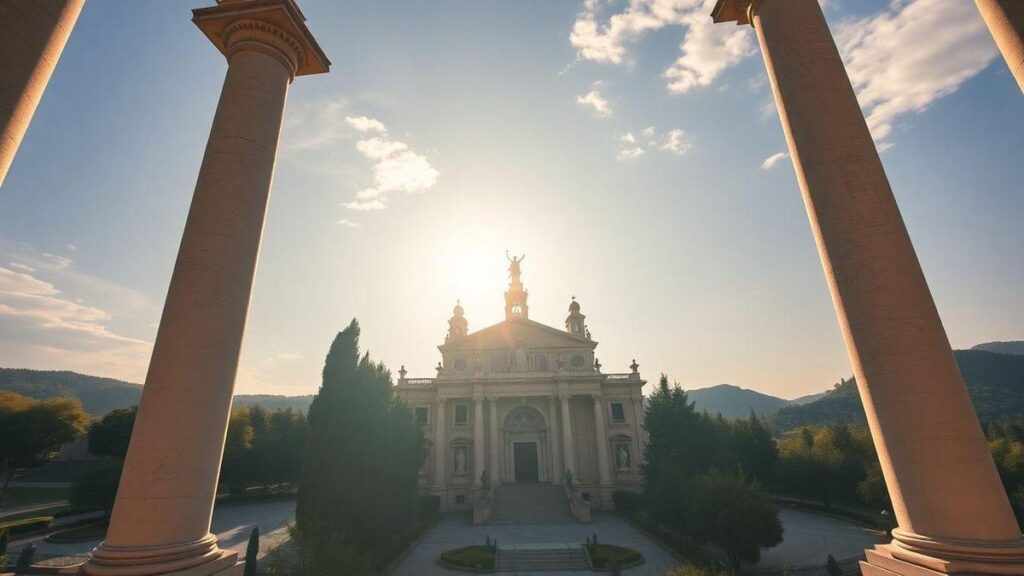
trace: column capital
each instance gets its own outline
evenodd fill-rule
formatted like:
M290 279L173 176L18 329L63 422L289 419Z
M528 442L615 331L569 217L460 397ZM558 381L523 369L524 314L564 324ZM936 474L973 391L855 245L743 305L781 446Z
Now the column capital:
M600 402L604 400L604 396L602 392L594 392L590 394L591 398L596 402Z
M224 0L216 6L194 9L192 20L215 46L221 52L229 59L234 53L244 50L255 50L264 52L280 60L290 71L293 77L312 74L325 73L329 70L330 62L304 23L305 17L293 0Z
M566 391L561 391L558 393L558 397L561 401L566 402L570 400L572 396L572 394Z
M715 23L730 22L735 21L737 25L751 24L753 14L761 0L718 0L712 12L711 17Z

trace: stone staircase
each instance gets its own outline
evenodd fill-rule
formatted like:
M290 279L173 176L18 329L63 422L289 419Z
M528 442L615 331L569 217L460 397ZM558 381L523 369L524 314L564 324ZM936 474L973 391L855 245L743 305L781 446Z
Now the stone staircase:
M582 544L573 544L522 544L506 546L499 546L497 556L497 572L539 572L562 571L590 571L589 562Z
M523 484L504 484L494 489L493 514L490 520L491 524L518 524L522 525L539 524L571 524L575 522L570 512L563 486L537 483Z

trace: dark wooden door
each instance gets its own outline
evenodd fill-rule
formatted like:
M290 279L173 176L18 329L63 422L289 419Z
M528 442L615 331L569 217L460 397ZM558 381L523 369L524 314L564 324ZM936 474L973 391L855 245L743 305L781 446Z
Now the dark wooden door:
M516 482L535 482L539 481L537 446L536 442L516 442L514 445L514 454L515 478Z

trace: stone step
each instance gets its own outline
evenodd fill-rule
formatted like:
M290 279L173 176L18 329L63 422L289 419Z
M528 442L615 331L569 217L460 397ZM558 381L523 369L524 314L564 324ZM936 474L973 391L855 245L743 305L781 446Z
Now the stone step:
M536 524L569 523L573 522L562 486L538 483L534 484L506 484L496 487L494 494L493 513L490 522L494 524Z
M525 544L506 547L499 547L497 558L497 567L499 571L564 571L589 570L589 562L581 544Z

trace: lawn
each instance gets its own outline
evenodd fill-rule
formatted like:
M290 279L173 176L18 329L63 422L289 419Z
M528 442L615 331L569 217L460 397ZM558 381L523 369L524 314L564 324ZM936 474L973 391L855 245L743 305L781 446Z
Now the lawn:
M27 488L23 487L9 487L0 500L0 509L10 507L29 505L37 503L43 503L62 500L67 500L69 496L70 488L38 487Z
M640 552L630 548L620 546L598 543L600 544L590 544L587 548L594 569L601 570L609 569L615 567L622 567L634 565L642 561L642 556Z
M495 549L493 546L481 545L474 545L448 551L441 554L441 560L448 564L461 567L480 569L493 570L495 565Z
M106 522L97 522L99 523L88 524L57 531L47 536L46 541L53 543L58 543L77 542L102 539L106 536L107 526Z

